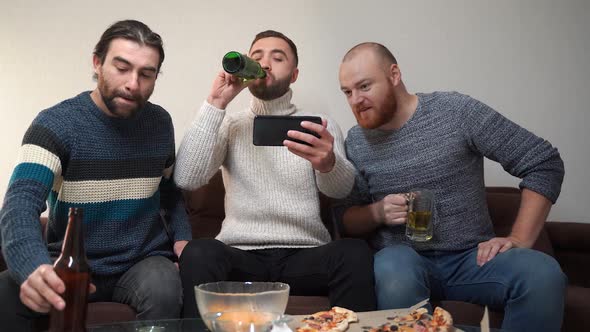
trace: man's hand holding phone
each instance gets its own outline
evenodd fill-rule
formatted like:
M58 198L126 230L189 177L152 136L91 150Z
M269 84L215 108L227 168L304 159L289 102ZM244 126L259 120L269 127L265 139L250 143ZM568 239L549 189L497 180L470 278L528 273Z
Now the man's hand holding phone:
M327 120L322 118L322 125L308 121L302 121L301 126L306 129L317 133L319 137L306 133L290 129L287 133L288 137L308 143L307 145L290 140L284 140L283 144L291 152L309 161L314 169L320 172L325 173L330 172L334 166L335 162L335 155L333 149L334 138L327 129Z

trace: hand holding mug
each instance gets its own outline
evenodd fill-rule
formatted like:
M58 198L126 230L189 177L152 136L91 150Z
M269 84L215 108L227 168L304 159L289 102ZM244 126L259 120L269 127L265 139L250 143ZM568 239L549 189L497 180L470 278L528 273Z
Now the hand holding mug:
M400 225L406 223L408 207L407 203L406 194L391 194L383 198L381 202L380 209L380 218L383 224L389 226L393 226Z

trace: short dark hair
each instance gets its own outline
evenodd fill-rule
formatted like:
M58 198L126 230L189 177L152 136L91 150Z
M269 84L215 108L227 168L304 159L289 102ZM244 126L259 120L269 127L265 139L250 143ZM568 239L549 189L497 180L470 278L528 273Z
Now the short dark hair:
M297 67L298 63L298 55L297 48L293 41L282 33L272 30L268 30L261 32L256 35L250 46L250 50L256 41L265 38L274 37L282 39L289 45L294 55L295 63L295 67Z
M101 61L101 64L105 64L104 63L111 41L118 38L122 38L136 42L141 45L146 45L157 49L159 53L159 61L157 70L159 71L164 60L165 55L163 48L163 43L160 35L154 32L144 23L134 20L123 20L114 23L104 32L95 47L93 54L97 56Z
M375 54L379 56L384 60L386 65L397 64L397 61L395 57L386 47L379 43L373 42L364 42L359 44L358 44L352 48L347 52L343 58L342 62L349 60L353 56L354 56L357 51L364 49L368 49L372 50Z

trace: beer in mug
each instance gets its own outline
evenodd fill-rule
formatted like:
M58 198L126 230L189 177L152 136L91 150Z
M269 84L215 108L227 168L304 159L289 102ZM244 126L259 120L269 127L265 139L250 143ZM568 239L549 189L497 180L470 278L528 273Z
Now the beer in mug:
M433 236L433 230L432 219L434 204L434 196L431 191L423 189L416 189L407 194L408 208L408 215L406 229L406 236L413 241L422 242L430 240Z

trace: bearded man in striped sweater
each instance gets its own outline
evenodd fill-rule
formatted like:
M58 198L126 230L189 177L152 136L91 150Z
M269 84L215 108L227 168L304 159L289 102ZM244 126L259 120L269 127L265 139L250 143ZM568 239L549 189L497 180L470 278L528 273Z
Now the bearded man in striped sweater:
M0 296L3 302L0 311L0 319L9 331L25 331L30 329L32 320L48 312L52 306L62 311L66 304L59 295L64 291L64 285L53 269L51 260L59 254L67 223L67 212L70 207L84 208L85 242L92 278L90 301L113 301L128 304L136 310L138 319L173 318L179 316L182 305L181 283L175 261L191 236L181 196L171 180L175 151L173 128L170 116L163 108L149 102L164 56L161 38L142 22L128 20L115 23L105 31L94 50L93 60L97 89L79 94L39 113L24 136L19 159L9 184L0 215L2 249L9 270L0 274ZM50 207L45 242L39 218L45 207ZM161 220L161 210L169 217L169 225Z

